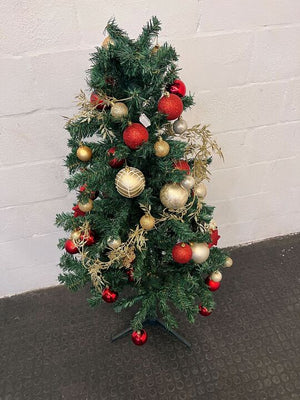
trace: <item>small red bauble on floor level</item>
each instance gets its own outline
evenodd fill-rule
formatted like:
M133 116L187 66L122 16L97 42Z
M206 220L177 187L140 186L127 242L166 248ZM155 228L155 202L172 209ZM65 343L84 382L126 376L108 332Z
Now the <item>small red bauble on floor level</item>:
M146 343L148 337L147 332L143 329L139 330L141 331L133 331L132 335L131 336L132 340L134 344L140 346Z
M205 307L200 304L198 307L199 307L199 313L204 316L209 316L212 312L214 310L210 309L212 310L209 310Z
M109 164L112 168L117 168L122 167L125 161L124 159L112 158L114 156L116 149L116 147L111 147L107 152L108 155L110 159Z
M173 167L176 169L180 170L187 171L188 176L190 172L190 168L189 163L184 160L178 160L173 163Z
M185 96L186 92L186 87L184 83L184 82L179 79L175 79L177 80L174 80L173 84L172 84L168 87L168 91L173 94L177 95L181 97Z
M103 110L103 109L105 105L104 101L100 97L97 93L93 92L90 97L90 101L93 105L97 105L97 109L102 110Z
M190 245L186 243L182 242L180 242L175 245L172 250L172 256L174 261L181 264L186 263L190 261L192 257L192 249Z
M67 239L69 240L66 240L65 245L65 249L68 253L73 254L75 254L79 252L78 249L74 243L71 239Z
M125 144L131 149L135 150L139 148L143 143L148 141L149 137L149 134L147 130L142 124L138 123L133 123L130 125L124 130L123 135L123 139Z
M220 286L220 282L216 282L211 279L208 276L205 281L205 282L208 287L210 291L214 291L218 290Z
M158 111L164 114L166 114L167 118L167 120L173 120L179 118L183 110L183 104L181 98L171 93L172 94L167 93L169 94L165 95L159 100L158 105Z
M117 300L118 296L118 293L113 291L109 288L105 288L102 293L102 298L105 302L109 303L113 303Z

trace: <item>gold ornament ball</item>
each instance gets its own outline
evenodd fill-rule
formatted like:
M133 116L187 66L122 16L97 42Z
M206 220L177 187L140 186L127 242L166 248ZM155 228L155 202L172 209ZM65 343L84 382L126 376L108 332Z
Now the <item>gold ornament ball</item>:
M121 244L122 243L120 238L118 237L119 238L114 238L110 237L109 239L108 237L107 244L110 248L114 249L118 248Z
M181 181L181 185L187 190L188 190L192 189L195 183L195 179L190 175L186 175L184 179Z
M162 188L160 192L160 200L161 202L166 208L171 209L178 209L184 207L188 199L189 195L188 191L184 188L178 183L166 183Z
M184 133L187 129L187 124L185 120L181 118L178 118L173 124L173 129L176 134L180 134Z
M77 230L73 230L70 236L70 239L74 241L75 240L79 240L81 235L81 230L79 229L75 229Z
M146 214L140 218L140 223L141 227L145 230L151 230L155 225L155 218L151 215L150 214Z
M204 262L208 259L210 252L210 250L207 244L205 243L191 243L192 251L192 259L193 259L195 263L199 263L200 264Z
M89 199L88 202L84 203L80 203L79 201L78 205L79 209L83 212L88 212L92 210L93 206L93 200Z
M118 103L114 103L112 107L110 112L113 118L117 120L120 120L128 115L128 109L126 105L124 103L120 102Z
M136 168L132 167L126 167L121 169L116 176L115 181L116 188L119 194L127 198L133 198L139 196L143 191L145 187L145 178L142 172Z
M194 192L197 197L201 198L205 198L205 197L207 194L207 189L203 182L199 183L197 183L194 187Z
M224 267L231 267L233 264L233 260L229 257L227 257L224 264Z
M162 139L161 138L154 144L154 148L155 154L157 157L164 157L169 153L170 149L170 147L168 143Z
M222 279L222 273L219 271L218 270L214 271L210 276L210 279L214 281L215 282L220 282Z
M158 44L154 46L151 51L152 54L156 54L160 47Z
M92 151L88 146L82 145L77 149L77 150L76 154L78 158L82 161L86 162L90 160L92 157Z
M107 36L102 43L102 47L106 49L108 49L109 45L114 45L114 43L113 39L109 36Z

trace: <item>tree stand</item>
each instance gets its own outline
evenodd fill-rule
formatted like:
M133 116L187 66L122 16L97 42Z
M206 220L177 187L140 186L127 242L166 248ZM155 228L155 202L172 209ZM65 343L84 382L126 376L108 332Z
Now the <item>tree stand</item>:
M175 330L167 328L164 322L159 319L146 319L143 324L143 327L147 326L151 326L158 325L165 330L170 334L174 336L181 342L189 348L191 348L191 343L189 342L175 331ZM123 331L113 336L112 337L111 341L113 342L133 332L132 328L128 328Z

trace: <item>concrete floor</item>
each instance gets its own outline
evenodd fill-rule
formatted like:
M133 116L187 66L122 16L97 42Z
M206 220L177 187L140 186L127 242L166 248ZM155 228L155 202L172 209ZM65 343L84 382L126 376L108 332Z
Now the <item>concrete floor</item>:
M91 310L86 302L87 290L71 293L63 287L56 287L0 300L0 352L1 356L0 375L0 400L86 400L149 400L154 399L171 400L268 400L300 400L300 234L266 241L245 247L233 249L231 253L234 260L234 267L225 271L221 289L215 295L217 307L213 314L207 318L200 316L194 325L189 325L181 315L178 331L193 343L190 350L156 326L148 328L149 338L146 346L138 347L132 344L129 336L111 344L111 335L125 328L132 314L132 309L119 315L114 313L108 303Z

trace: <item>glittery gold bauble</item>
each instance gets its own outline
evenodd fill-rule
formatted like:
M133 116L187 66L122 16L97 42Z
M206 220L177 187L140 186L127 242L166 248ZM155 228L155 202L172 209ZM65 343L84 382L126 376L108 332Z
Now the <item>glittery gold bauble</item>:
M162 188L160 192L160 200L165 207L169 209L178 209L184 207L188 199L189 195L188 191L184 188L178 183L166 183Z
M203 200L207 194L207 190L205 184L201 182L202 183L196 183L194 187L194 192L196 196L202 198Z
M154 144L154 148L155 154L157 157L162 157L166 156L169 152L170 148L169 144L161 138Z
M79 229L75 229L77 230L73 230L70 236L70 237L73 241L75 240L79 240L81 235L81 230Z
M136 168L132 167L126 167L121 169L116 176L115 181L116 188L119 194L125 197L130 198L136 197L140 195L143 191L145 187L145 178L142 172Z
M78 205L79 209L83 212L88 212L92 210L93 206L93 202L90 198L88 201L89 202L84 203L80 203L79 201Z
M76 154L78 158L82 161L86 162L90 160L92 157L92 151L88 146L82 145L77 149L77 150Z
M184 179L181 181L181 185L186 189L188 190L192 189L195 183L195 179L190 175L186 175Z
M118 248L121 244L122 243L120 238L118 237L119 238L114 238L110 237L109 239L108 237L107 244L110 248L114 249Z
M191 243L192 251L193 253L192 258L195 262L200 264L204 262L208 259L210 252L210 250L207 244L205 243Z
M141 227L145 230L151 230L155 225L155 219L152 215L148 214L145 215L140 218L140 223Z
M185 120L181 118L178 118L173 124L173 129L176 134L180 134L184 133L187 129L187 124Z
M227 257L224 264L224 267L231 267L233 264L233 260L229 257Z
M128 110L127 106L123 103L121 102L117 102L119 103L114 103L111 108L111 110L110 112L113 118L117 120L120 120L128 115Z
M222 279L222 273L219 271L218 270L214 271L210 276L210 279L214 281L215 282L220 282Z
M106 49L108 49L109 45L114 45L114 43L113 39L109 36L107 37L106 37L102 43L102 47Z

